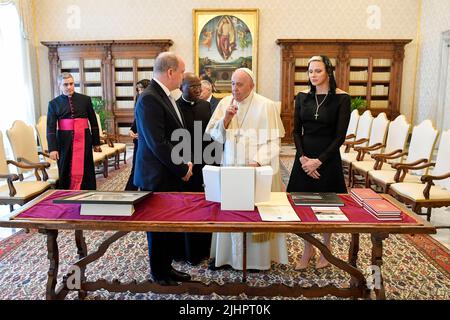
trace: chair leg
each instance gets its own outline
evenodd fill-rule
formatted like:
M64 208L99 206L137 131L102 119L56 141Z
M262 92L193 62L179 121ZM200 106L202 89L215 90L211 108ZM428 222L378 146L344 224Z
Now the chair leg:
M369 188L370 186L369 176L368 172L366 172L365 177L365 188Z
M427 217L427 221L430 222L431 217L431 213L432 209L431 207L429 208L427 208L427 215L426 213Z
M124 156L124 164L128 163L126 161L126 149L125 147Z
M109 163L107 158L105 157L104 161L103 162L103 172L104 178L107 178L108 176L108 169Z
M354 182L353 177L354 179L353 175L353 171L351 165L351 163L348 171L348 187L353 187L353 183L354 185L353 180Z
M116 152L115 157L115 168L116 170L120 168L120 164L119 163L120 159L119 154L120 153Z
M422 210L422 209L419 205L415 204L412 207L412 211L419 215L423 215Z

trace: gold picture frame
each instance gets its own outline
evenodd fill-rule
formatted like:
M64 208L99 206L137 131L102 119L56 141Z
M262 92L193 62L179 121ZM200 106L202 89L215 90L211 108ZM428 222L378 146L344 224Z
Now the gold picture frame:
M231 75L234 70L240 67L247 67L252 70L255 76L255 84L257 89L258 45L259 9L193 9L194 33L194 57L195 73L199 75L202 79L207 79L212 83L214 96L221 98L231 93Z

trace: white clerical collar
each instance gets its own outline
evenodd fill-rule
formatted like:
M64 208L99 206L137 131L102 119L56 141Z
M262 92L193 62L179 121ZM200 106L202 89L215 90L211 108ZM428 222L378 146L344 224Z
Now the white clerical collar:
M209 97L209 98L206 99L206 101L211 102L212 97L212 93Z
M194 101L190 101L184 98L184 96L181 96L184 101L188 103L192 106L196 103Z
M171 94L171 92L165 85L155 78L152 79L159 84L167 96L170 96Z

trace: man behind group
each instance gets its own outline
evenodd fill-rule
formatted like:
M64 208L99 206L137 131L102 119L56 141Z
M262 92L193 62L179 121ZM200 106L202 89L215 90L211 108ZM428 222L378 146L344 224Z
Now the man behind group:
M210 108L211 114L213 114L220 100L216 98L212 95L212 87L211 83L207 80L201 80L201 88L200 99L208 101L210 104Z
M49 102L47 116L47 140L51 159L57 161L58 165L59 177L58 188L62 189L81 190L96 190L95 171L92 150L94 145L94 152L101 152L100 144L99 129L94 109L90 97L82 94L76 93L73 76L69 73L63 73L57 77L62 94Z
M279 172L279 158L280 140L284 135L284 128L280 117L280 113L274 102L254 92L255 81L252 71L246 68L239 68L232 74L232 95L226 97L221 100L207 127L207 132L215 140L224 144L223 166L251 166L255 167L269 165L273 168L274 174L272 185L272 191L281 191L281 180ZM281 234L252 233L247 236L247 268L264 270L270 268L272 260L282 263L288 263L287 249L285 235ZM211 256L215 259L210 264L211 269L230 264L234 269L242 269L243 245L243 238L242 233L214 233L211 248Z
M181 87L182 96L176 101L181 110L185 121L185 127L188 131L190 136L190 153L191 159L194 163L193 174L189 181L184 184L183 191L190 192L204 192L204 184L202 170L208 159L203 158L203 153L210 143L210 138L204 138L206 127L211 117L210 105L207 101L199 99L201 91L201 85L200 78L193 73L185 73ZM183 233L184 246L180 246L177 254L177 258L188 262L194 266L209 257L211 240L211 233Z
M171 156L173 148L178 141L171 141L172 134L175 130L184 128L184 121L174 99L171 95L171 91L180 87L185 67L185 63L181 57L171 52L163 52L156 58L154 66L154 77L150 84L139 97L136 107L135 116L137 126L139 146L135 166L134 184L143 190L162 192L175 191L182 191L182 184L192 176L193 162L177 164ZM153 280L161 285L176 285L178 281L190 281L190 276L174 269L171 264L176 247L180 245L177 233L147 232L151 273Z

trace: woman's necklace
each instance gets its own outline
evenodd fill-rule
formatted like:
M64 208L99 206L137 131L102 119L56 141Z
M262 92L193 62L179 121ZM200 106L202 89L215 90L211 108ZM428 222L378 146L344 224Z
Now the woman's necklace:
M316 109L315 115L314 116L316 121L319 115L318 112L320 107L325 101L328 95L328 91L323 100L319 105L317 97L317 93L315 93Z

